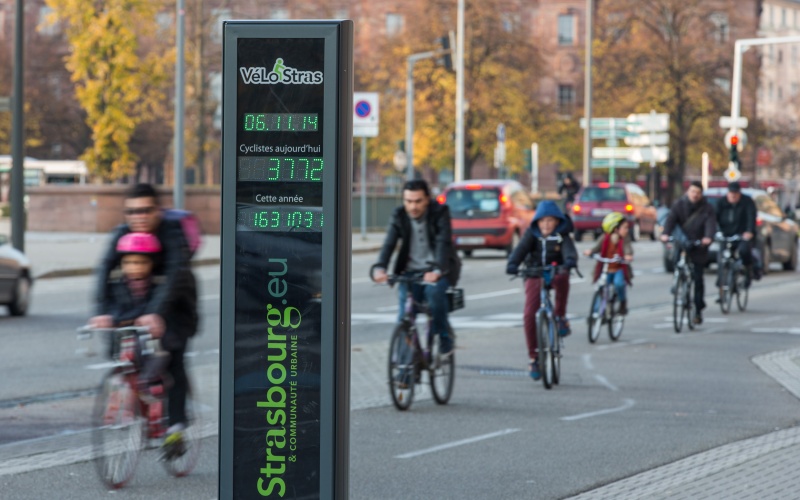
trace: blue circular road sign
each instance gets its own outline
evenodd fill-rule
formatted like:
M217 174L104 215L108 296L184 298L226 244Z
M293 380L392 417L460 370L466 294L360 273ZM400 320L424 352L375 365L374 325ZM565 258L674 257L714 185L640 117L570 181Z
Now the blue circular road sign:
M362 100L357 103L355 107L355 111L357 115L362 118L368 117L371 112L371 106L369 102Z

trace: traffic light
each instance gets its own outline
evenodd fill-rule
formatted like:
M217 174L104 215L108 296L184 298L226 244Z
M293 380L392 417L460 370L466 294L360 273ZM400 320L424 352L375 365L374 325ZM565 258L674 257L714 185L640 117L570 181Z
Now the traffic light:
M734 164L737 169L739 168L738 145L739 143L738 136L734 135L730 137L730 151L729 158L730 162Z
M526 148L524 151L524 168L527 172L532 170L532 153L530 149Z
M442 57L437 60L438 64L442 65L449 71L453 71L451 43L450 35L446 35L439 38L439 42L441 45Z

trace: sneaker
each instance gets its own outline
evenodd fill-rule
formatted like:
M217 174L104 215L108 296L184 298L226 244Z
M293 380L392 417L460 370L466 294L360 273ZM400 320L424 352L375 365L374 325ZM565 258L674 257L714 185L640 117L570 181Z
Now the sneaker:
M697 325L702 324L703 321L702 314L698 312L694 317L693 319L693 323Z
M395 380L399 389L408 389L410 386L412 381L411 372L408 368L407 370L402 370L395 376Z
M620 315L627 315L628 311L627 306L627 301L625 300L626 301L621 301L620 304L618 311L619 316Z
M183 426L179 423L180 430L169 432L169 430L162 446L162 460L170 460L178 458L182 456L186 453L186 449L183 434Z
M450 354L453 350L454 346L453 347L453 342L450 336L440 336L440 355L446 355Z
M534 361L530 362L528 367L529 375L533 380L539 380L541 377L537 361Z
M556 320L558 331L559 336L564 337L571 335L570 323L564 318L560 317Z

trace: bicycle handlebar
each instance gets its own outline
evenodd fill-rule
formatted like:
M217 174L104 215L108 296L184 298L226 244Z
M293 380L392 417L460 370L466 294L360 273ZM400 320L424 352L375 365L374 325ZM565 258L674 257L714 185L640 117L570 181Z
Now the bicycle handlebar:
M629 262L622 258L618 256L618 255L612 258L607 258L603 257L599 254L593 254L589 257L602 263L610 263L608 264L616 263L628 266Z
M666 241L676 243L679 245L686 248L690 248L699 247L703 245L702 240L689 241L681 239L676 239L670 236Z
M725 236L721 233L716 233L714 239L719 242L734 242L743 240L742 236L738 234L731 236Z

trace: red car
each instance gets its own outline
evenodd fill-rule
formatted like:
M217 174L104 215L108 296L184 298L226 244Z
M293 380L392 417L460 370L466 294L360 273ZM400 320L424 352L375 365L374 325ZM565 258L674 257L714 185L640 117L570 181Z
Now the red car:
M518 181L488 179L486 180L472 180L450 184L437 198L439 202L448 206L451 214L454 246L469 257L475 249L499 249L510 253L525 230L530 224L535 213L534 204L528 193Z
M570 211L575 229L575 239L580 240L585 232L593 233L596 239L602 232L601 222L605 216L614 211L620 212L627 217L631 224L631 233L634 240L638 240L644 232L655 241L657 229L657 220L656 209L641 188L635 184L629 183L599 183L594 185L586 186L579 191Z

